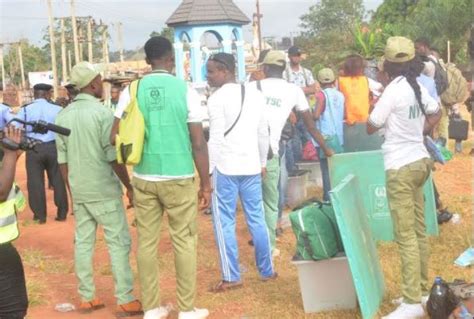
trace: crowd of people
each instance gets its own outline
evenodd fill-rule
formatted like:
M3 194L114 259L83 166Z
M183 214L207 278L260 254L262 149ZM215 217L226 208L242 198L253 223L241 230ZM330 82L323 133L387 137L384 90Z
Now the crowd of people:
M328 158L349 148L355 136L363 136L369 144L382 149L385 167L387 193L402 264L402 296L399 307L385 318L402 318L423 316L428 288L428 244L425 232L422 188L434 165L424 144L424 136L434 134L444 144L448 138L444 127L437 124L452 108L441 106L432 69L437 60L432 56L427 39L413 41L402 37L389 38L376 80L366 76L363 57L350 55L338 72L326 67L320 70L315 79L311 71L301 66L302 51L292 46L287 53L271 50L260 52L258 71L250 77L250 83L236 82L236 61L231 53L218 53L210 56L206 64L208 85L216 90L208 99L209 138L206 142L202 124L203 110L200 97L186 82L173 76L174 56L172 44L165 37L152 37L145 44L146 60L153 70L137 81L136 97L129 88L114 87L111 101L104 107L102 78L99 70L86 61L73 66L68 91L73 101L63 109L50 102L51 87L43 84L34 86L35 100L13 116L27 120L53 122L72 131L70 136L48 134L36 135L27 129L25 135L41 140L36 151L26 151L26 163L29 203L35 219L40 225L46 222L44 170L53 189L58 221L65 221L68 209L68 190L72 200L75 223L75 269L81 301L77 311L89 313L105 306L96 293L93 277L93 257L97 226L102 226L111 259L118 315L144 315L145 319L167 318L171 309L161 304L158 276L158 246L163 216L167 214L175 262L179 319L207 318L209 311L195 307L197 280L197 213L210 207L222 277L211 289L215 292L223 292L243 286L235 231L237 203L239 198L255 250L256 265L262 281L278 280L273 260L279 254L276 237L282 231L279 225L286 202L287 179L295 170L295 163L302 158L303 148L313 147L318 155L323 179L323 201L330 201L330 184ZM134 166L131 180L125 165L118 163L115 144L121 120L127 116L127 106L136 100L143 116L145 133L141 162ZM133 294L133 278L129 259L131 240L122 197L123 188L134 210L137 236L137 262L141 296L139 301ZM26 314L26 295L20 292L24 297L19 307L0 301L0 317L19 318ZM0 241L9 245L14 238L3 239L1 232L3 227L0 210ZM199 177L199 191L195 190L195 170ZM12 260L21 266L16 253L10 253ZM8 133L13 136L17 131L10 127ZM6 160L11 157L11 151L5 151ZM439 204L440 213L449 213Z

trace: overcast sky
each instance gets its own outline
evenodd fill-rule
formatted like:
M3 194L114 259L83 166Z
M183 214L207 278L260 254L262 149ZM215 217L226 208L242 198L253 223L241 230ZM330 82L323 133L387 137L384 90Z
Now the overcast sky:
M165 25L166 19L171 15L181 2L180 0L75 0L76 6L76 16L93 16L98 22L101 18L104 23L110 24L119 22L123 22L124 49L134 49L142 45L152 31L160 31ZM42 39L43 29L48 26L47 0L0 0L0 42L9 42L16 41L21 38L26 38L36 45L43 45ZM262 36L290 36L290 32L299 32L300 16L308 12L310 6L318 2L314 0L261 0L261 11L264 16L262 22ZM55 17L70 16L70 0L53 0L53 13ZM255 11L255 0L233 0L250 19ZM374 10L384 0L363 0L367 10ZM116 27L111 26L111 38L110 47L112 52L117 49ZM244 29L244 36L247 41L251 41L251 28L248 24Z

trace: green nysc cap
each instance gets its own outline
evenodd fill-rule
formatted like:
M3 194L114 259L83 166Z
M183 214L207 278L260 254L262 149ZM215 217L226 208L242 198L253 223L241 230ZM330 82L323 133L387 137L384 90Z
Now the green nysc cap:
M318 72L318 76L317 77L319 82L325 84L331 83L335 81L335 76L333 71L329 68L323 68Z
M75 88L80 89L85 87L93 80L103 71L103 67L94 65L88 62L83 61L77 64L72 68L71 73L70 84L74 85Z

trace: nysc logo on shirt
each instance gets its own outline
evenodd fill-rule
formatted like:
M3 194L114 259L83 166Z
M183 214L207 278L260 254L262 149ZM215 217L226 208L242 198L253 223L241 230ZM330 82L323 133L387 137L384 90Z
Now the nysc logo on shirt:
M411 105L409 109L409 119L415 119L419 118L422 114L421 110L419 106L420 105Z
M149 110L150 111L158 111L162 110L165 104L165 92L163 88L161 87L149 87L151 88L147 88L145 93L146 99L146 106Z
M267 105L277 107L281 107L281 99L273 97L266 97L266 103Z

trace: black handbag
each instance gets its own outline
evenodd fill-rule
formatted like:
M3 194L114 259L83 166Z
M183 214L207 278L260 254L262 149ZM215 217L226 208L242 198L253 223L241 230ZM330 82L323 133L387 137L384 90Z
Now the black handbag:
M449 139L459 140L463 140L463 141L468 139L469 126L469 122L458 117L451 117L449 121L448 134L449 132Z

